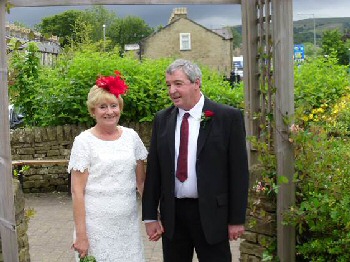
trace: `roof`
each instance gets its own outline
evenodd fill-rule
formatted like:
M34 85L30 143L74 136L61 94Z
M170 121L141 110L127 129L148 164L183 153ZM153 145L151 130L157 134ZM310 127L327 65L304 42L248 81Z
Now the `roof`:
M206 30L219 36L225 40L231 40L233 37L231 31L226 28L220 29L214 29L212 30L207 28L202 25L197 23L190 19L186 17L179 17L178 19L174 20L170 23L143 39L142 39L141 43L142 42L153 36L157 34L166 28L170 27L174 24L183 19L188 21Z
M227 28L222 28L220 29L212 29L212 31L220 35L226 39L231 39L233 38L232 31Z

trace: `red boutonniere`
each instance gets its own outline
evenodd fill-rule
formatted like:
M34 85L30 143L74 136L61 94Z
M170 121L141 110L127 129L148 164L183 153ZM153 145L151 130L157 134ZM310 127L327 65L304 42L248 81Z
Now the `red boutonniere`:
M125 93L128 88L128 87L125 82L121 77L121 73L120 72L116 70L115 73L116 76L100 76L96 81L96 85L99 87L104 89L117 97L122 94L126 94Z
M214 115L215 115L214 112L210 111L211 110L207 110L203 112L202 111L201 119L201 121L200 119L203 128L204 128L207 122L211 120Z

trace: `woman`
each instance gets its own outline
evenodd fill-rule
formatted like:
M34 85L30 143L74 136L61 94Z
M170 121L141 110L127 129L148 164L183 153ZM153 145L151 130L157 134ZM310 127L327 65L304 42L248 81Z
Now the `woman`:
M108 261L118 262L133 261L137 262L144 261L143 248L139 226L137 202L135 188L142 194L145 175L143 161L147 156L147 150L135 130L118 125L123 106L123 100L121 95L125 93L128 87L120 76L120 72L116 71L116 76L101 77L96 81L96 85L91 88L88 95L87 104L90 115L97 121L95 126L83 132L75 138L71 152L68 170L72 175L72 194L75 231L73 248L77 253L77 260L88 255L94 256L98 262Z

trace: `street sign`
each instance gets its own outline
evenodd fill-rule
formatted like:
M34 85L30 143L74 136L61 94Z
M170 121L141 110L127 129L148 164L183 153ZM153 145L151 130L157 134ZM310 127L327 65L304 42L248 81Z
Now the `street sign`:
M302 44L298 44L294 45L294 60L303 61L305 57L305 52L304 45Z

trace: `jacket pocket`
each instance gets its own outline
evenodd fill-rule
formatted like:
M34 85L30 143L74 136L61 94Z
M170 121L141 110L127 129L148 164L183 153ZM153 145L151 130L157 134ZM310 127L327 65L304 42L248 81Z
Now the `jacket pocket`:
M218 195L216 198L217 202L217 204L219 207L222 206L227 206L228 202L227 198L227 194L220 194L222 195Z

